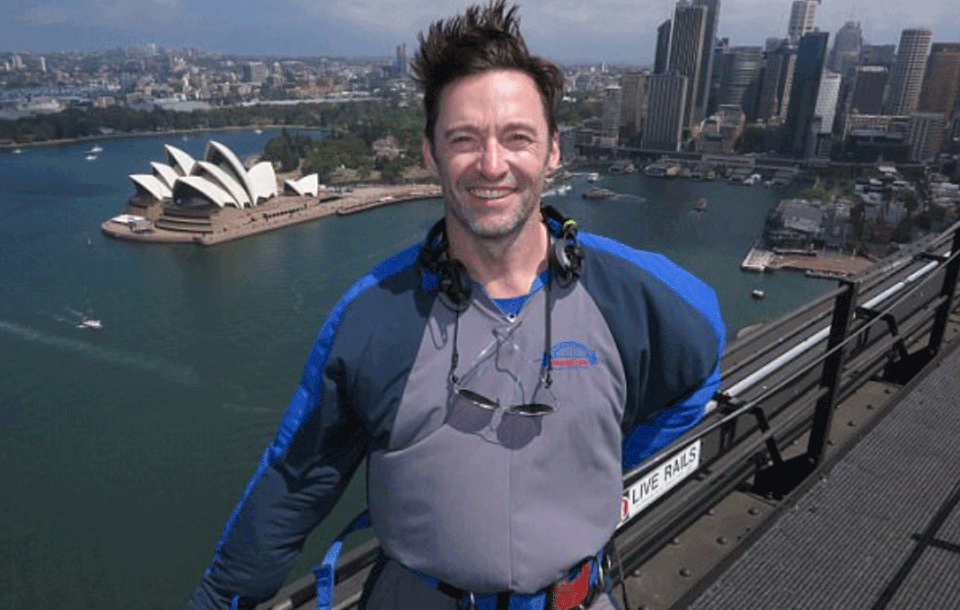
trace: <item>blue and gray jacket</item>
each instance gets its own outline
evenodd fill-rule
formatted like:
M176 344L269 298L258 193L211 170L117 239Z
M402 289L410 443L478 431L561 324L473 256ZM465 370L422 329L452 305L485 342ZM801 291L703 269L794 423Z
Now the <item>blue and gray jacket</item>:
M319 333L280 428L225 528L211 563L188 605L191 609L231 607L231 600L260 601L280 589L309 532L329 513L363 458L368 457L368 502L374 531L386 556L414 570L476 593L512 590L529 594L559 579L578 561L599 551L619 523L623 470L636 465L698 423L720 380L719 364L726 335L715 296L707 286L660 255L634 250L607 238L581 233L578 241L585 254L580 278L564 287L544 276L516 313L507 314L476 285L465 310L457 313L438 297L436 277L417 264L418 245L383 262L353 286L335 307ZM505 407L532 402L551 405L553 412L536 417L513 414ZM461 398L464 388L504 406L493 411ZM548 335L552 384L543 384L542 375Z

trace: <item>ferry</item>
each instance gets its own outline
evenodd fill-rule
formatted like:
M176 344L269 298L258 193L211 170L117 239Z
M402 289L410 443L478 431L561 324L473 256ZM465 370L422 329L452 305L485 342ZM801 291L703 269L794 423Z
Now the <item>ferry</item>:
M595 187L590 190L582 193L582 198L587 199L606 199L614 196L616 193L610 189L599 187Z
M765 298L765 291L764 291L760 289L754 289L751 293L751 295L754 299L761 300Z

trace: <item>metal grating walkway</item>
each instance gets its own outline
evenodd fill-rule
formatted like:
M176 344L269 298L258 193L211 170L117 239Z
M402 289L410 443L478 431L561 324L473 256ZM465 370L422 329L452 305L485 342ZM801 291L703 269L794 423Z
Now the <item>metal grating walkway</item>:
M757 610L937 610L960 609L960 349L954 349L926 373L864 438L846 454L735 561L687 608L694 610L752 609Z

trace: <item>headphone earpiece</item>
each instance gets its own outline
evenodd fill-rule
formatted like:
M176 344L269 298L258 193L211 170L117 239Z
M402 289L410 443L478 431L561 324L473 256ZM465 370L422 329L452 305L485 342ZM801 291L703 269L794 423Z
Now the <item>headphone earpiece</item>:
M551 263L554 275L561 287L566 287L581 275L584 254L576 239L578 230L576 221L565 217L552 206L546 206L542 209L546 217L557 222L561 225L560 230L556 238L552 249Z
M418 254L417 260L421 267L430 273L437 276L438 288L440 294L451 309L461 312L467 308L472 291L472 281L466 268L460 260L450 260L445 257L448 245L445 230L445 222L442 218L430 230Z

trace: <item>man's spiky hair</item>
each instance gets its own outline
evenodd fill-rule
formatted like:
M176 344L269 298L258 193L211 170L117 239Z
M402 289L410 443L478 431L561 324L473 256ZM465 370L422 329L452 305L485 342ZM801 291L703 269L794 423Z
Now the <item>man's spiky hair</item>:
M504 0L493 0L485 6L472 5L461 15L432 23L425 36L422 32L418 35L419 48L411 63L411 71L416 82L423 88L426 119L425 134L432 144L434 128L439 114L439 97L445 86L463 77L495 69L509 69L521 71L533 79L541 95L550 135L557 134L556 109L563 92L563 77L561 71L551 62L530 54L519 28L518 5L507 8Z

